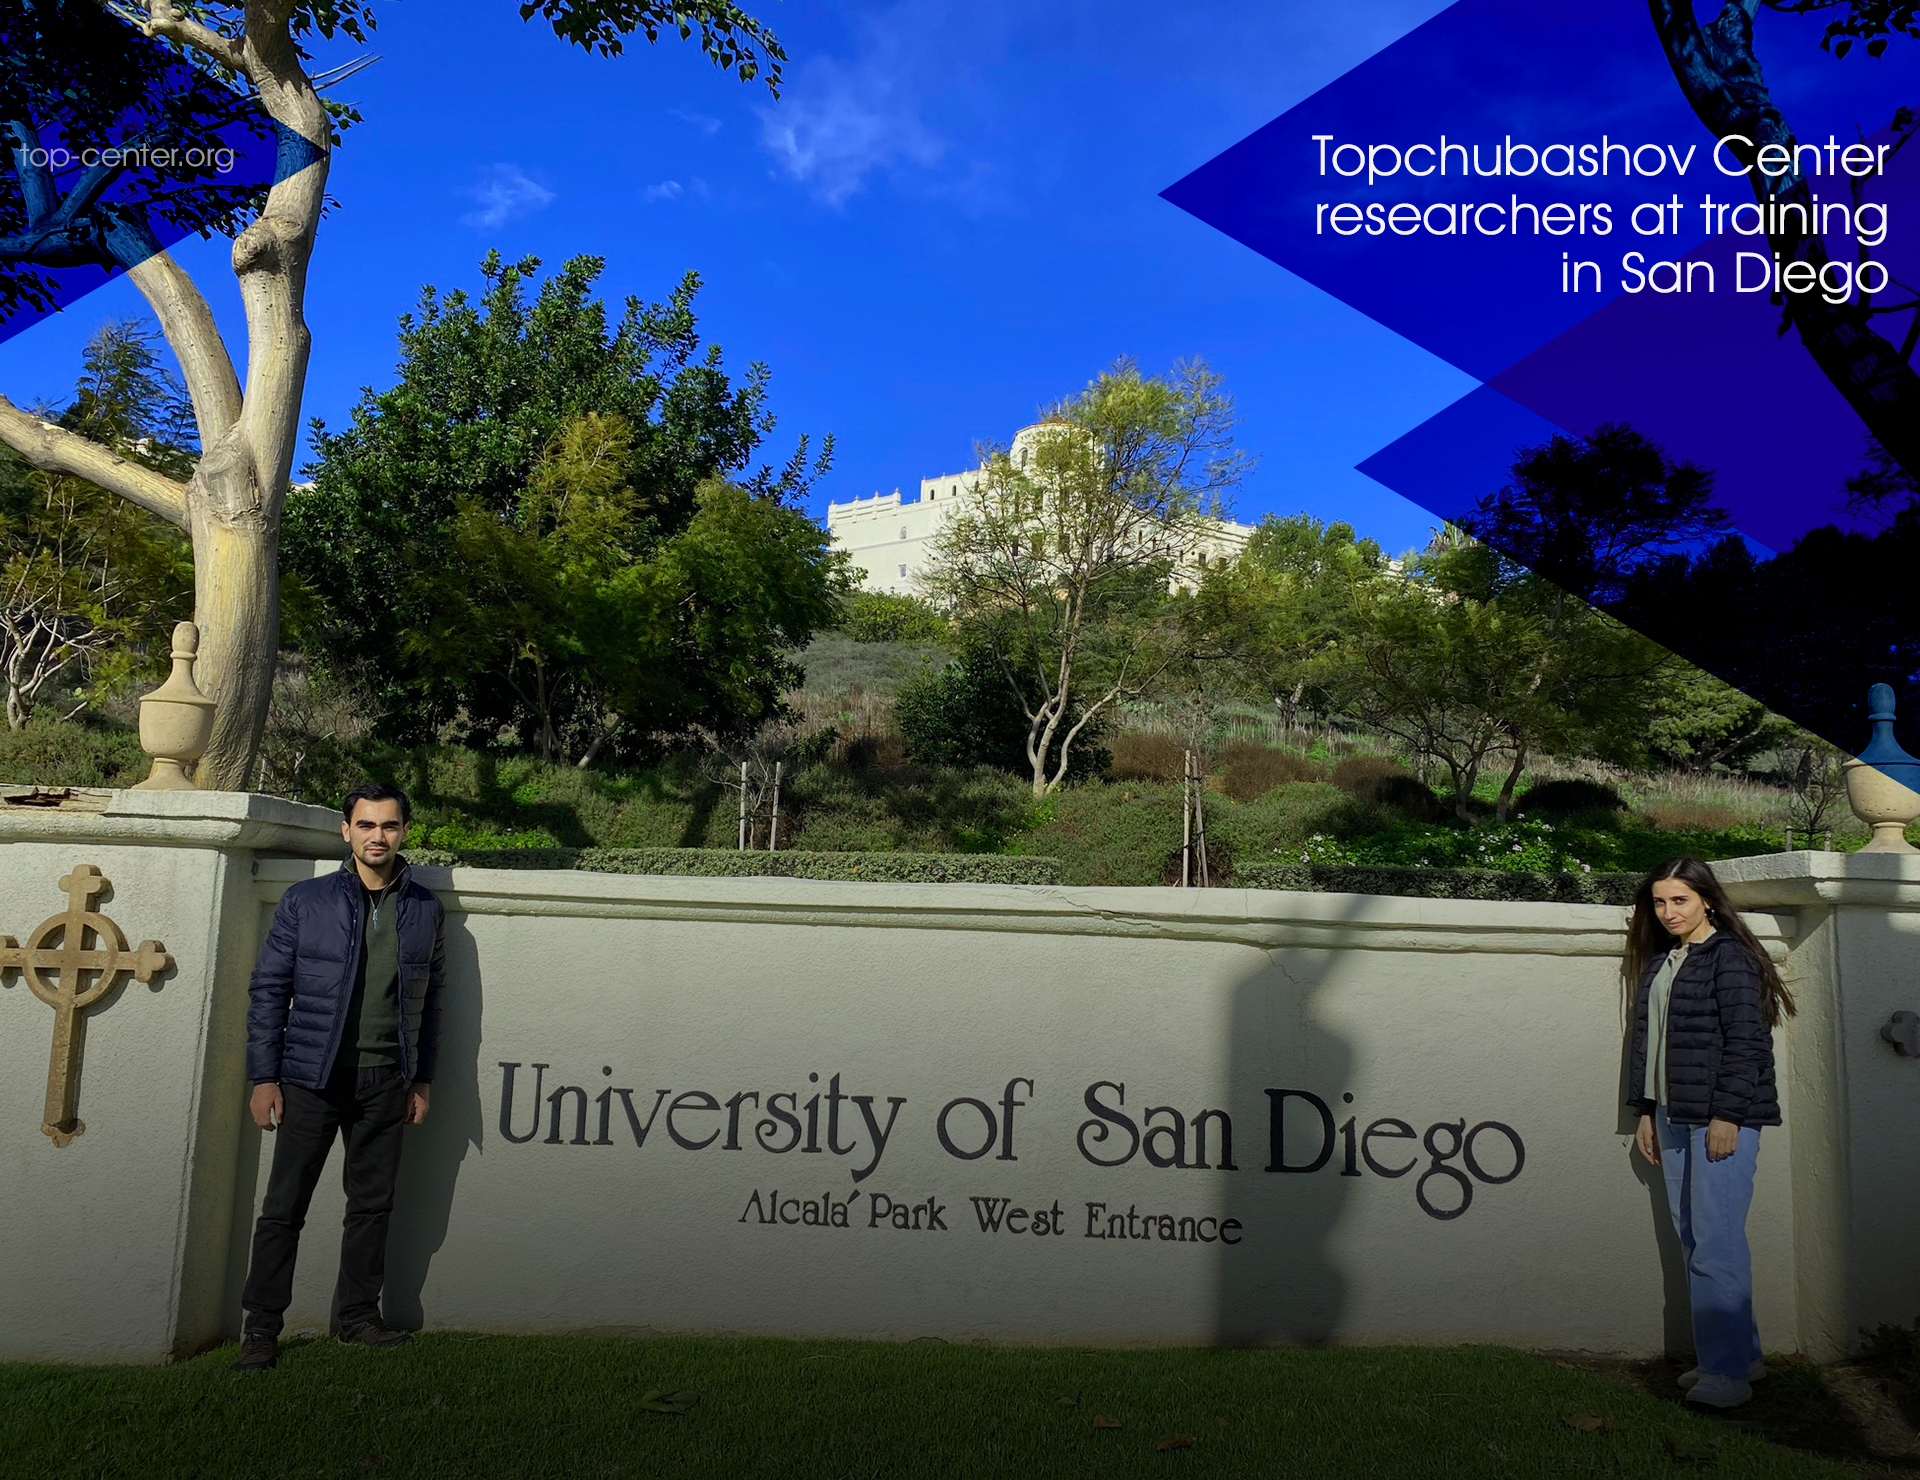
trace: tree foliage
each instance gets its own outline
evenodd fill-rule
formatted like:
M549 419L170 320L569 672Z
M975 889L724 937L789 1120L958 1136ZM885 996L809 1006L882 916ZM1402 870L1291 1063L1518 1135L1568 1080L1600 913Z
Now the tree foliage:
M1350 524L1303 515L1264 517L1238 559L1210 566L1197 594L1190 620L1200 650L1230 681L1274 699L1286 724L1296 723L1305 707L1325 708L1322 658L1347 629L1360 588L1390 576L1393 568L1376 542L1358 537ZM1199 668L1188 688L1198 695L1207 691Z
M811 458L805 438L782 469L749 467L772 424L763 365L733 385L716 346L701 347L692 305L699 281L690 274L665 304L628 299L617 319L591 294L602 264L577 257L526 297L538 261L508 265L489 255L481 298L426 289L417 315L403 317L398 382L385 392L367 392L343 431L315 427L314 485L290 500L284 549L325 613L301 639L334 664L355 664L375 679L387 734L415 739L443 725L573 758L631 749L648 735L698 724L722 730L761 719L794 675L782 652L831 620L844 577L822 530L787 503L827 467L831 443Z
M1131 361L1122 360L1077 395L1060 402L1009 449L988 448L979 477L958 496L956 510L936 537L927 594L952 612L964 635L991 653L1027 721L1026 763L1036 797L1056 789L1069 775L1075 744L1122 698L1152 686L1187 650L1187 630L1167 592L1176 572L1192 569L1223 494L1238 483L1248 461L1233 445L1234 413L1216 375L1199 361L1180 363L1166 376L1144 376Z
M193 544L200 680L216 700L212 737L196 771L199 784L220 789L247 785L269 707L279 639L278 537L294 459L310 343L303 309L334 148L357 113L320 93L359 64L309 73L310 45L341 36L362 43L375 23L369 0L19 0L0 28L10 71L0 94L0 130L14 146L0 154L0 309L48 302L51 271L78 266L122 269L155 312L191 395L204 454L184 478L162 475L68 429L48 425L0 396L0 440L42 470L84 478L187 531ZM652 41L671 28L727 70L777 86L782 51L770 33L730 0L536 0L521 7L522 20L541 16L562 40L611 56L637 33ZM174 144L233 126L272 134L273 178L230 199L180 181L177 166L150 172L137 146ZM245 354L231 355L202 288L161 246L176 230L236 231L231 261L247 326ZM76 172L56 173L49 156L28 147L64 129L111 151Z
M23 728L44 695L56 688L71 695L69 714L165 652L164 638L189 608L191 577L184 540L160 521L82 479L33 467L0 449L0 671L9 729ZM192 428L179 385L159 366L152 328L123 320L107 323L89 340L73 400L63 412L48 417L145 466L171 471L193 460Z
M1805 263L1808 281L1821 281L1830 256L1823 233L1809 228L1814 218L1812 181L1793 166L1783 176L1755 168L1760 150L1792 147L1795 133L1770 92L1755 48L1756 18L1762 0L1727 0L1710 20L1698 14L1693 0L1647 0L1653 25L1683 95L1702 125L1748 169L1750 184L1759 203L1799 205L1803 211L1778 211L1768 242L1776 259L1790 268ZM1907 292L1892 303L1873 303L1865 296L1835 304L1791 273L1782 280L1790 284L1770 300L1779 305L1779 334L1796 330L1803 347L1895 464L1920 477L1920 372L1911 359L1920 341L1920 301ZM1913 0L1765 0L1776 11L1845 11L1828 24L1822 44L1843 57L1856 39L1865 39L1868 53L1881 55L1892 35L1917 32ZM1920 128L1920 114L1903 105L1892 119L1896 151L1905 147ZM1898 346L1875 328L1907 314L1907 329Z
M1510 468L1510 481L1459 522L1466 532L1491 545L1510 560L1589 603L1617 601L1634 572L1666 552L1714 539L1730 527L1726 514L1713 504L1714 475L1696 465L1671 461L1660 446L1624 423L1608 422L1583 439L1557 433L1544 444L1522 450Z

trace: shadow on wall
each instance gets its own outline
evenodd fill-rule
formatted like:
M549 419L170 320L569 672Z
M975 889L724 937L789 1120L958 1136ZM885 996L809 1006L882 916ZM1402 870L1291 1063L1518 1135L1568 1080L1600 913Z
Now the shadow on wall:
M389 1235L384 1303L385 1318L396 1327L416 1330L427 1324L422 1295L433 1259L445 1242L458 1177L469 1148L479 1151L483 1145L483 1114L477 1077L483 1001L477 946L462 917L449 915L445 937L446 977L437 1071L426 1121L407 1130Z
M1616 1103L1619 1107L1617 1132L1628 1140L1625 1153L1632 1163L1633 1173L1645 1191L1662 1273L1663 1313L1663 1340L1668 1353L1691 1361L1693 1345L1686 1258L1668 1208L1663 1169L1646 1161L1634 1144L1639 1118L1627 1105L1631 1049L1630 1035L1626 1031L1623 1002L1621 1063Z
M1268 950L1265 965L1234 987L1226 1024L1229 1100L1235 1111L1234 1162L1223 1201L1223 1219L1235 1219L1244 1229L1244 1247L1221 1250L1213 1339L1224 1345L1325 1345L1335 1340L1348 1306L1347 1282L1331 1243L1353 1183L1342 1175L1345 1141L1338 1128L1351 1114L1341 1097L1349 1089L1356 1056L1348 1040L1326 1026L1314 1009L1337 955L1325 950ZM1365 904L1361 896L1346 896L1345 920L1353 918Z

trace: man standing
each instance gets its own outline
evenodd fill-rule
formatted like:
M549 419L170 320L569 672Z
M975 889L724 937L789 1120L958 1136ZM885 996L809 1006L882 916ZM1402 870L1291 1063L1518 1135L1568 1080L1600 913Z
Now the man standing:
M266 1196L256 1226L242 1302L246 1317L236 1372L257 1372L276 1365L278 1338L291 1294L298 1241L309 1203L337 1131L343 1136L346 1203L334 1313L341 1343L391 1349L409 1337L385 1326L380 1307L388 1226L404 1127L424 1120L434 1073L444 971L443 910L434 893L413 880L401 853L411 810L406 795L394 785L370 782L344 798L342 833L351 853L336 873L292 885L280 900L249 986L247 1067L253 1120L276 1137Z

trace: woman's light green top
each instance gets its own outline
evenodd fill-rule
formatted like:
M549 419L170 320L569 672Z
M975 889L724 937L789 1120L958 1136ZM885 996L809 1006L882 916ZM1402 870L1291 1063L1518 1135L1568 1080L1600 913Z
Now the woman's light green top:
M1664 1106L1667 1100L1666 1054L1667 1022L1671 985L1688 948L1683 944L1673 948L1657 972L1649 990L1648 1015L1648 1051L1646 1057L1646 1078L1642 1090L1642 1096Z

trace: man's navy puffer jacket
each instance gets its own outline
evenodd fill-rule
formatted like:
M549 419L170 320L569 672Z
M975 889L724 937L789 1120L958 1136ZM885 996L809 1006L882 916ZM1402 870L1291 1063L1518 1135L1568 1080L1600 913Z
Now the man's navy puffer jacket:
M336 1059L359 969L364 890L350 857L337 872L293 885L281 897L249 985L247 1075L253 1083L278 1081L319 1089L325 1086ZM392 885L398 943L401 1070L409 1082L430 1082L434 1078L444 973L443 908L434 893L412 879L410 868L404 865Z
M1717 1118L1742 1126L1780 1125L1771 1034L1761 1010L1761 979L1758 963L1733 935L1723 929L1691 947L1672 981L1667 1022L1667 1115L1674 1124L1698 1125ZM1654 1102L1644 1096L1648 1042L1648 1008L1651 985L1665 952L1647 961L1636 996L1629 1065L1628 1106L1642 1114L1652 1114Z

